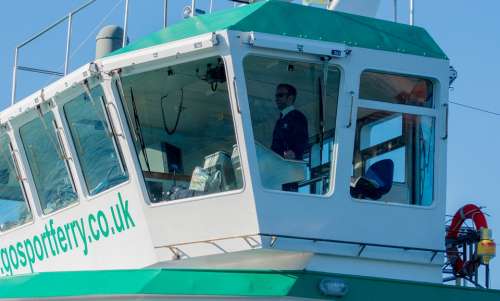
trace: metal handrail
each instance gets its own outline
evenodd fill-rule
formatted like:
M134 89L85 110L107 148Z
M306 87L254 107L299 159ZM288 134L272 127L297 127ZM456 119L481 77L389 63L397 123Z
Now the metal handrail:
M65 16L50 25L15 47L13 70L12 76L11 99L11 106L16 102L17 82L17 70L62 77L68 74L70 63L70 57L73 22L73 18L76 14L98 1L96 0L88 0L88 1L76 9L70 12ZM19 60L20 50L46 33L64 22L67 22L66 41L66 46L64 64L64 72L43 69L26 66L19 66ZM125 0L124 10L123 33L123 47L127 45L128 41L127 37L128 33L129 5L129 0ZM168 0L163 0L163 28L167 27ZM194 16L197 12L196 7L196 0L191 0L191 12L190 16ZM232 0L227 0L231 2L247 3L251 3L254 1ZM210 12L212 12L213 6L213 0L210 0Z
M298 236L278 234L262 233L256 233L254 234L235 236L222 237L204 240L178 243L157 246L154 248L169 248L173 247L177 248L185 245L201 243L206 243L213 244L214 242L231 239L242 238L250 238L254 236L270 237L271 239L270 247L274 247L278 238L285 239L290 239L303 240L315 242L323 242L350 245L355 245L361 247L357 254L358 257L361 256L366 247L372 247L396 249L407 251L413 251L428 252L432 254L430 261L431 263L439 253L446 254L446 250L424 248L407 246L388 245L382 244L340 240Z
M90 0L50 25L15 47L11 93L11 104L16 103L17 81L17 70L57 76L64 76L68 74L69 70L72 33L73 25L73 17L80 12L93 4L97 2L97 0ZM64 64L64 72L43 69L24 66L20 66L19 63L20 50L24 47L53 29L64 22L67 22L66 40L66 44ZM126 46L128 41L127 37L128 23L129 0L125 0L124 15L124 22L123 26L124 30L123 37L123 46ZM164 10L163 11L163 27L167 27L167 8L168 0L164 0L163 3Z
M367 243L361 242L349 241L330 239L307 237L288 235L276 234L261 233L258 235L269 237L281 238L288 239L307 240L315 242L323 242L343 244L350 245L356 245L362 248L358 254L360 256L366 247L374 247L396 249L408 251L417 251L428 252L432 253L430 260L432 262L437 254L441 253L444 254L447 252L445 250L425 248L406 246L389 245L374 243Z
M74 10L69 13L69 14L58 20L41 31L35 34L31 37L17 46L15 50L13 72L12 82L11 97L11 104L14 104L16 99L17 79L17 70L27 71L52 75L62 76L68 74L69 64L69 55L71 42L72 22L73 16L97 1L98 0L91 0ZM65 58L64 73L58 72L56 71L40 69L36 68L19 66L19 50L30 43L51 30L57 26L64 22L64 21L68 21L67 31L66 48Z

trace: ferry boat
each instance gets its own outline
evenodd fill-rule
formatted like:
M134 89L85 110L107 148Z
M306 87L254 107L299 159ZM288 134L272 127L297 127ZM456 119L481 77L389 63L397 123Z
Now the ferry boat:
M495 253L495 245L481 209L469 204L459 211L449 227L445 229L448 91L455 74L445 53L423 28L337 11L279 1L260 1L240 7L192 17L122 47L120 28L107 28L101 32L100 57L0 112L0 298L22 300L200 300L401 300L420 300L431 297L437 300L500 300L500 291L480 287L479 271L486 270ZM448 271L457 284L471 283L477 288L443 284L443 271ZM475 229L462 229L465 219L473 220Z

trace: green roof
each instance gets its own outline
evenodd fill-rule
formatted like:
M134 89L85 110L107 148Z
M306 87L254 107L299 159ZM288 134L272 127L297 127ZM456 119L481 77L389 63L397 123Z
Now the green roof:
M144 295L167 296L224 296L286 298L290 297L329 300L340 300L322 294L319 288L320 282L326 278L342 280L347 286L349 291L341 300L349 301L362 300L406 301L437 300L452 300L457 301L466 300L483 301L500 300L500 291L496 290L475 289L426 283L324 273L303 271L254 271L234 270L145 269L137 270L93 271L37 273L31 275L0 278L0 299L25 298L36 300L43 298L55 298L91 296L133 296Z
M447 59L446 55L428 33L423 28L371 18L280 1L270 0L199 16L187 19L136 41L121 49L115 51L111 55L124 53L166 43L198 35L226 29L245 32L251 31L316 40L343 43L350 46L404 53L441 59Z

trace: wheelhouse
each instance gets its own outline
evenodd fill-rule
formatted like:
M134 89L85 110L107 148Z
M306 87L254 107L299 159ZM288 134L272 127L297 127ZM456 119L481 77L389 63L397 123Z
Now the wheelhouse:
M153 266L289 268L440 282L443 244L442 225L445 210L446 124L449 61L429 35L421 28L275 1L265 1L232 10L189 19L136 42L84 67L1 113L0 176L0 232L3 275L52 270L127 268ZM274 130L281 111L276 107L277 87L284 83L297 89L293 107L307 119L306 141L300 157L288 158L272 149ZM308 25L295 26L289 20Z

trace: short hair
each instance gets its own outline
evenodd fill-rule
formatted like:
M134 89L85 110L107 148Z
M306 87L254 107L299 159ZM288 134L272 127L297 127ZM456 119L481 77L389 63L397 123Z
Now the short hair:
M289 84L285 83L280 83L277 87L277 89L282 88L288 89L287 90L288 94L294 96L294 99L297 95L297 91L295 87Z

